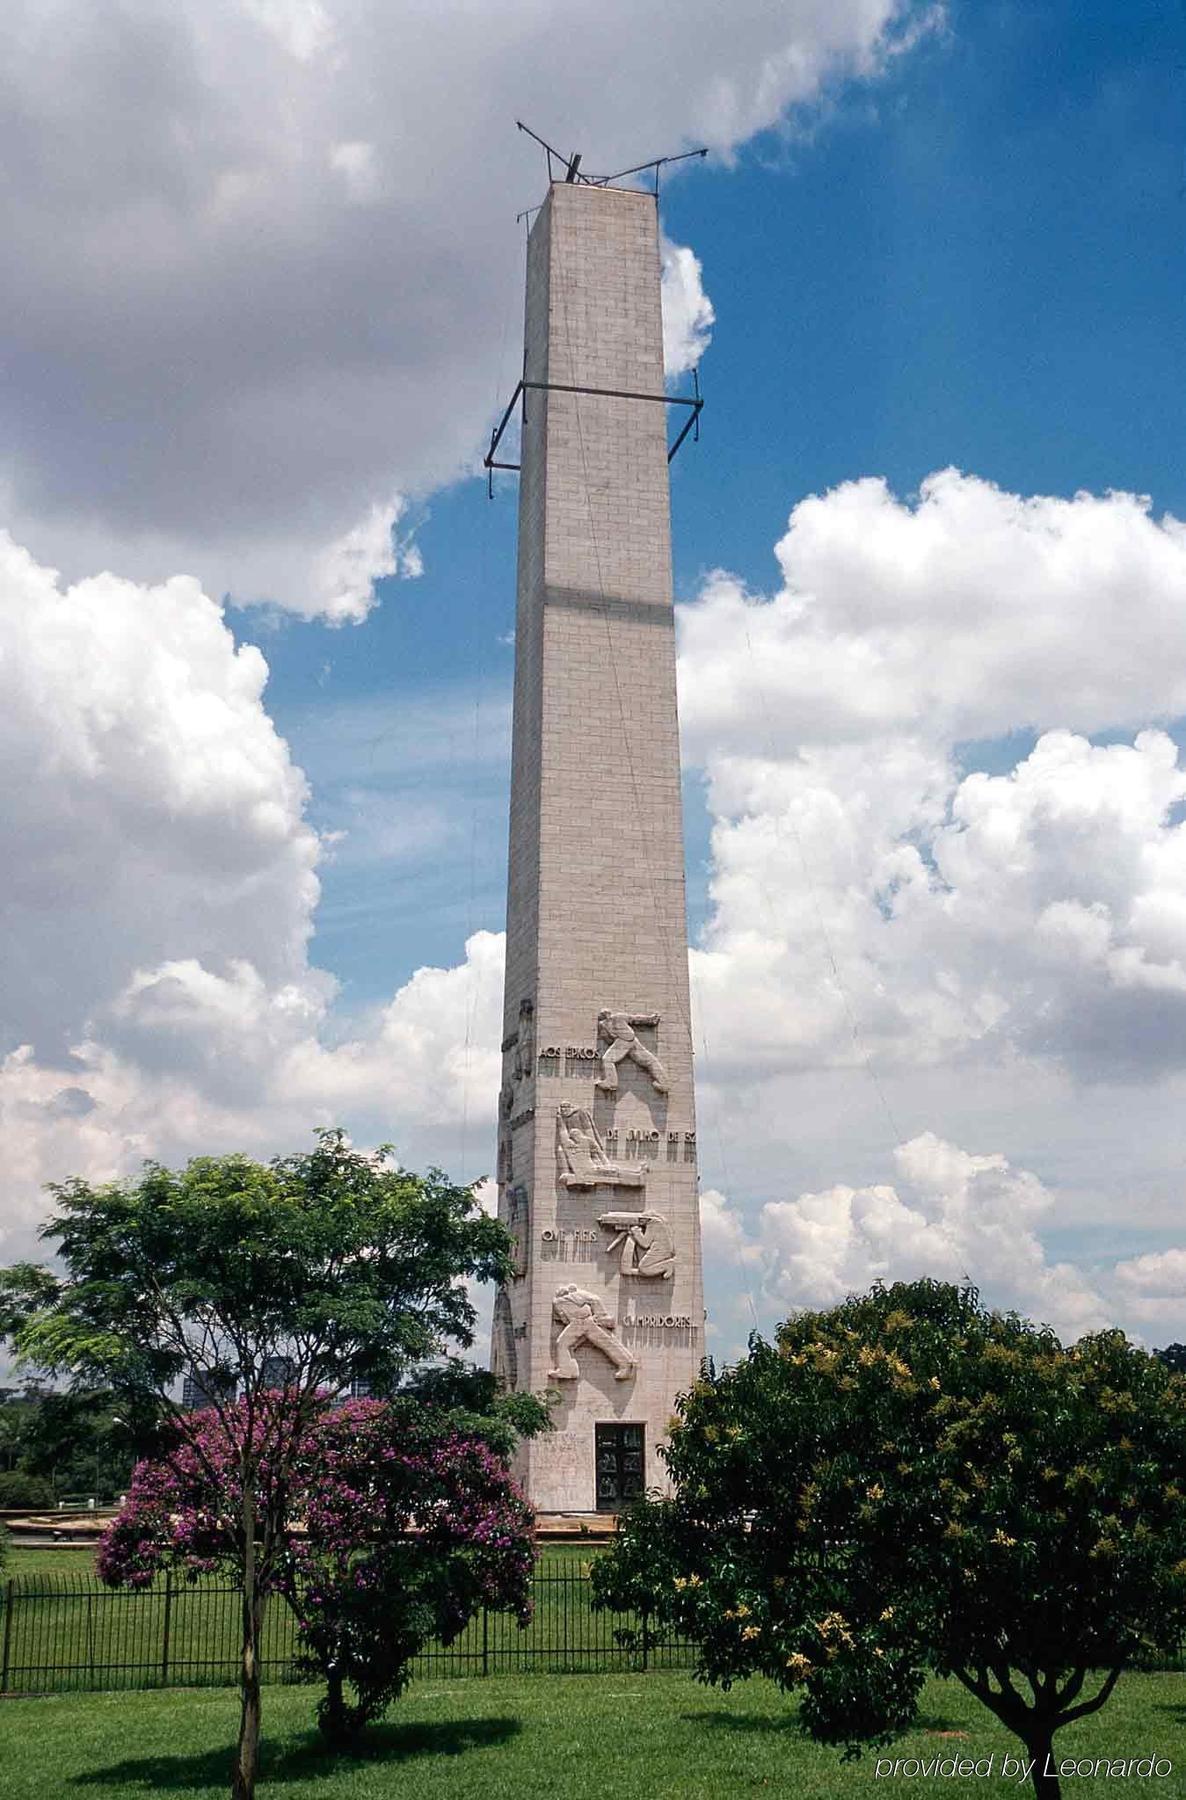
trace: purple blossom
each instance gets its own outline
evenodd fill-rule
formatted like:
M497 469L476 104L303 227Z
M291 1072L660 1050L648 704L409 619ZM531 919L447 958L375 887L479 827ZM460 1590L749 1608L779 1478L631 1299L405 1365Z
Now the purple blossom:
M501 1459L483 1441L408 1403L359 1400L328 1404L300 1430L292 1459L276 1455L275 1446L298 1422L285 1416L286 1395L266 1395L250 1429L245 1406L190 1416L166 1456L137 1465L126 1502L100 1543L99 1575L112 1586L146 1587L164 1566L180 1567L191 1579L218 1568L239 1580L243 1564L242 1487L245 1470L251 1482L255 1517L279 1532L283 1550L266 1563L265 1584L294 1608L303 1665L330 1682L320 1713L325 1730L337 1736L379 1715L406 1683L408 1667L426 1639L454 1640L482 1606L509 1612L523 1624L530 1618L530 1579L534 1560L533 1515ZM349 1682L358 1698L348 1707L342 1684Z

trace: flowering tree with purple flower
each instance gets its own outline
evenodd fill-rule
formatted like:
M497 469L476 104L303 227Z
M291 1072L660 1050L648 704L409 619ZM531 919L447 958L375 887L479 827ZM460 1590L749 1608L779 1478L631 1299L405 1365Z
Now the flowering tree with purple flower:
M303 1434L282 1478L287 1511L282 1552L268 1564L268 1589L288 1603L296 1617L301 1665L327 1684L317 1714L323 1734L338 1745L378 1718L407 1683L411 1663L427 1640L453 1641L481 1608L510 1612L527 1623L534 1556L533 1515L509 1475L504 1457L478 1430L409 1396L390 1401L354 1400L320 1414ZM126 1503L101 1542L98 1572L112 1586L147 1587L163 1566L181 1567L191 1579L215 1570L238 1572L238 1472L214 1412L198 1417L195 1436L169 1456L138 1465ZM265 1510L273 1501L278 1466L263 1447L257 1461L260 1502ZM275 1431L283 1394L265 1395L257 1427L262 1442ZM238 1406L239 1430L252 1428Z
M106 1556L113 1577L125 1559L128 1580L162 1554L225 1568L242 1588L241 1710L231 1789L234 1800L253 1800L261 1719L259 1648L266 1606L292 1577L292 1527L317 1426L354 1381L390 1394L408 1370L450 1341L470 1345L476 1316L465 1282L507 1280L511 1265L509 1236L479 1206L472 1188L454 1186L438 1170L421 1177L398 1167L389 1146L367 1155L354 1149L342 1131L323 1130L313 1151L260 1163L241 1155L195 1158L180 1172L149 1163L139 1179L94 1187L80 1179L52 1186L58 1209L41 1234L56 1245L61 1272L28 1264L0 1271L0 1328L22 1366L116 1393L130 1422L157 1434L158 1453L141 1472ZM177 1395L187 1374L206 1398L201 1412L186 1412Z
M317 1466L309 1480L304 1535L293 1540L291 1597L297 1613L302 1662L328 1684L317 1716L330 1741L341 1742L380 1715L406 1684L411 1661L427 1641L453 1642L482 1608L511 1612L525 1625L530 1616L530 1579L534 1562L533 1513L510 1478L504 1460L482 1439L410 1401L384 1405L358 1401L327 1417L319 1435Z

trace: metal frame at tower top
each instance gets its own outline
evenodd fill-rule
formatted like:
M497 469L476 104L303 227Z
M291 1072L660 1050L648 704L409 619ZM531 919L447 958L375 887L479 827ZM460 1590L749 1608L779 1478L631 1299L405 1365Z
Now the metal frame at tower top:
M686 420L668 450L666 461L670 463L690 433L699 442L700 416L704 404L696 368L692 368L693 396L645 393L521 379L492 433L489 448L482 461L488 475L488 495L493 498L493 470L519 471L520 464L496 459L498 448L517 405L531 391L554 391L677 406L689 409ZM547 158L549 182L556 181L555 167L562 169L565 183L607 188L630 177L653 170L653 195L658 201L660 169L669 164L708 156L707 148L656 158L608 176L591 176L581 169L582 155L577 151L566 157L524 123L516 120L517 127L543 149ZM519 222L538 210L538 205L516 215Z
M686 160L707 157L708 149L704 147L673 155L658 157L605 176L592 176L581 170L582 153L574 152L566 157L522 121L516 120L517 128L544 149L547 160L549 183L556 179L555 171L557 166L564 172L563 178L566 183L606 187L631 177L653 171L653 192L657 200L659 189L659 172L662 167Z

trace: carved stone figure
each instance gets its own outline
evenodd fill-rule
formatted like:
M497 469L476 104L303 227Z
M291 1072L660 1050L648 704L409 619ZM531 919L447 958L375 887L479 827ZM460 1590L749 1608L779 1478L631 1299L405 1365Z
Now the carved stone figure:
M549 1380L578 1380L581 1371L573 1353L581 1344L587 1343L599 1350L615 1365L615 1380L628 1380L637 1367L637 1358L614 1336L615 1322L600 1298L572 1284L565 1284L555 1291L552 1314L562 1327L557 1337L554 1355L555 1366L548 1371Z
M505 1289L500 1288L495 1299L492 1324L491 1370L507 1389L513 1390L516 1383L518 1358L510 1302Z
M520 1003L517 1040L514 1055L513 1074L516 1081L529 1079L535 1074L535 1027L533 1002L528 998Z
M599 1011L597 1022L598 1038L601 1049L601 1073L594 1085L599 1089L613 1093L619 1086L617 1065L627 1059L632 1059L647 1073L655 1090L664 1095L668 1090L668 1078L663 1063L640 1042L635 1030L636 1026L657 1026L660 1021L659 1013L637 1014L605 1008Z
M676 1258L674 1237L668 1220L658 1213L643 1211L639 1212L613 1212L600 1215L598 1224L618 1234L608 1246L609 1254L621 1248L620 1273L623 1277L637 1276L671 1279L674 1273Z
M646 1169L644 1164L623 1165L611 1160L588 1110L567 1102L559 1106L557 1114L557 1146L560 1185L570 1188L591 1188L599 1185L641 1187L645 1184Z

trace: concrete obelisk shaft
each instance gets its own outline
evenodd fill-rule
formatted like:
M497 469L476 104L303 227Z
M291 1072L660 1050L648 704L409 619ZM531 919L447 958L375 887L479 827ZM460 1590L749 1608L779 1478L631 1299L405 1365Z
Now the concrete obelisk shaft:
M529 235L524 376L524 402L503 1067L499 1133L499 1212L517 1240L517 1274L495 1303L494 1364L517 1389L559 1391L555 1433L524 1448L520 1473L538 1510L612 1510L641 1486L664 1481L657 1453L677 1394L693 1382L704 1348L671 574L663 369L656 201L638 191L554 183Z

